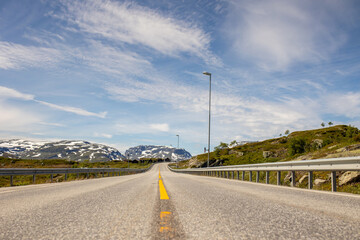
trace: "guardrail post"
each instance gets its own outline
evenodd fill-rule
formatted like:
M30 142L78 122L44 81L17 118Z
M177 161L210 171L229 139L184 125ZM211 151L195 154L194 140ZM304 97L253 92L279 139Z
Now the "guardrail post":
M277 171L277 185L281 185L281 171Z
M51 174L50 177L51 183L53 183L53 174Z
M33 178L33 184L35 184L36 179L36 175L34 173Z
M232 179L235 179L235 171L232 171Z
M237 180L241 179L240 178L240 171L237 171Z
M226 173L226 176L229 180L230 176L230 172L228 170Z
M67 174L65 172L65 181L67 181Z
M79 179L79 173L77 173L77 179Z
M89 177L89 172L87 172L87 176L86 174L87 180Z
M242 171L242 181L246 180L245 179L245 171Z
M110 177L110 172L108 172L108 177Z
M313 171L309 171L308 176L308 189L312 189L313 187Z
M13 175L11 175L10 178L10 186L13 186Z
M295 187L296 183L296 176L295 171L291 171L291 186L294 187Z
M249 181L252 182L252 171L249 171Z
M331 174L331 180L332 192L336 192L336 186L337 188L336 183L336 171L332 171Z
M269 184L269 171L266 171L266 184Z
M260 173L261 172L257 171L256 176L256 181L258 184L259 181L259 177Z
M104 172L102 172L102 177L104 177Z

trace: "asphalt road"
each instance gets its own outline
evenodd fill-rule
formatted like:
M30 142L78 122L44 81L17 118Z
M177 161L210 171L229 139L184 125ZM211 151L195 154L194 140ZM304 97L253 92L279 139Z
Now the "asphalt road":
M313 191L230 180L173 173L168 170L165 164L158 164L146 173L134 175L59 183L35 185L0 189L0 239L360 239L360 196L356 195Z

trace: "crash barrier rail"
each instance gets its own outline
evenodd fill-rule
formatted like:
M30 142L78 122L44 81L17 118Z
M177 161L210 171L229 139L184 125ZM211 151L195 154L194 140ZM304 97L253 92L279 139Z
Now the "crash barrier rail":
M147 168L143 169L119 168L0 168L0 176L10 176L10 186L13 186L13 177L20 175L33 175L33 183L37 182L36 181L36 175L50 175L51 182L53 182L53 174L65 174L65 181L67 180L68 174L77 174L77 178L79 178L79 174L86 174L86 178L88 179L91 173L95 174L95 178L100 174L103 178L106 173L108 177L113 176L118 176L145 172L149 170L153 165L153 164Z
M233 165L217 167L185 169L176 169L169 167L170 170L174 172L210 176L225 178L240 179L240 172L242 172L241 180L245 181L245 172L249 172L249 181L252 181L253 174L251 173L256 172L256 182L259 182L260 171L264 171L266 174L264 183L269 184L269 179L270 171L277 171L277 185L281 185L281 171L291 171L291 185L293 188L296 184L296 171L308 171L308 188L313 189L313 171L331 171L331 181L332 191L336 192L336 171L360 171L360 157L346 157L342 158L335 158L311 160L266 163L242 165Z

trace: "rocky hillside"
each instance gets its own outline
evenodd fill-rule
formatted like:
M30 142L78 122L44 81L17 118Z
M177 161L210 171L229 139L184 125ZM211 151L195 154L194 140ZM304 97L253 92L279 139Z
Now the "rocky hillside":
M260 142L254 142L230 148L224 148L216 147L215 151L211 152L210 156L211 166L227 165L248 164L270 162L299 160L325 158L347 156L355 156L360 155L360 131L355 127L343 125L340 125L331 127L305 131L294 132L288 135L279 138L271 139ZM191 159L187 163L188 167L200 167L207 162L207 154L201 154Z
M43 142L39 142L24 140L0 140L0 156L25 159L63 159L77 161L89 160L92 162L105 161L120 160L125 157L116 149L105 145L87 142L88 141L71 141Z
M191 154L184 149L178 149L173 147L163 146L145 145L141 145L139 146L130 148L125 152L125 156L130 158L131 159L151 158L155 158L168 159L172 161L178 161L188 159L192 157Z
M360 130L354 127L343 125L339 125L331 127L305 131L294 132L286 136L278 138L266 140L261 142L249 143L243 145L230 148L225 148L217 147L215 151L210 153L210 165L215 166L230 165L249 164L269 162L316 159L323 158L330 158L354 156L360 156ZM352 189L348 192L360 193L360 172L352 172L338 172L339 191L349 191L343 189ZM190 159L190 160L181 162L179 166L183 168L194 167L204 167L207 163L207 154L201 154ZM328 172L316 172L314 175L317 189L325 189L330 187L330 176ZM306 187L307 177L307 172L298 172L297 179L299 185ZM290 184L290 174L284 176L285 184Z

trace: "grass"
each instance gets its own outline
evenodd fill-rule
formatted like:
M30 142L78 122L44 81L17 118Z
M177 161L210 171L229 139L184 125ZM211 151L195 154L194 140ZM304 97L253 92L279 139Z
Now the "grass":
M294 132L286 136L281 137L258 142L250 143L232 148L220 148L221 145L214 151L210 153L210 166L220 166L249 164L273 162L325 158L335 157L360 156L360 131L355 127L344 125L331 126L332 127L303 131ZM179 168L183 169L187 168L202 167L206 166L208 154L206 153L195 156L190 160L179 162ZM314 179L323 179L328 181L319 186L314 186L314 189L321 190L331 190L331 184L329 180L329 172L314 172ZM360 182L343 186L337 188L338 191L356 193L360 193ZM282 181L282 185L290 186L290 180L284 180L288 172L283 171L281 177ZM276 172L270 172L270 184L276 184ZM305 172L296 172L296 177L297 183L303 175L308 174ZM297 185L301 188L307 188L307 180ZM265 174L264 172L259 175L260 182L265 182ZM249 180L249 173L246 171L245 180ZM253 174L253 181L256 182L256 171Z
M42 160L35 160L13 159L8 158L0 157L0 168L127 168L129 163L121 161L99 162L88 162L90 161L79 162L69 161L60 159ZM19 176L13 176L13 185L16 186L33 184L33 175L21 175ZM140 163L136 163L130 162L128 167L137 169L149 167L153 162L149 160L145 160ZM50 175L36 175L35 184L50 183L51 181ZM86 173L80 173L78 179L76 174L68 174L66 181L69 181L86 179ZM10 186L10 176L0 176L0 187L6 187ZM65 181L65 174L53 174L53 182L61 182ZM95 176L95 173L90 173L89 178L101 177L100 173ZM108 173L103 176L108 176Z

